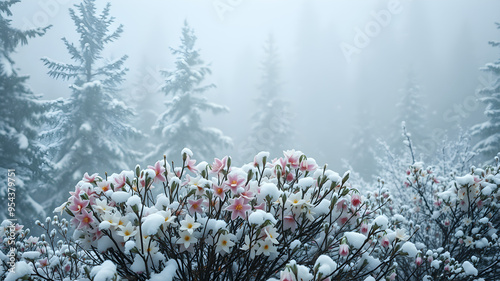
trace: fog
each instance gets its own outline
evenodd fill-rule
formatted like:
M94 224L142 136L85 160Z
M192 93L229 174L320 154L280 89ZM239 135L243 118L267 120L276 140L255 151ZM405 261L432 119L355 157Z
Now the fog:
M124 24L124 34L104 50L103 58L113 59L127 54L126 67L130 70L120 93L132 107L142 94L151 98L151 106L160 111L165 97L159 90L164 78L158 75L159 69L173 69L175 58L168 47L177 47L184 19L194 28L202 59L211 63L212 75L206 79L218 86L205 95L209 100L230 107L230 114L204 115L204 123L218 128L233 139L234 147L220 151L219 157L230 154L237 164L253 160L240 158L241 143L248 137L252 121L261 73L260 65L264 55L263 47L268 35L272 33L279 53L282 96L290 103L293 144L282 149L295 148L316 159L319 164L328 163L333 170L344 170L342 159L350 160L355 152L351 147L357 138L364 137L369 140L389 137L388 132L400 130L395 121L397 113L396 106L410 71L421 88L428 124L425 134L429 150L437 149L442 137L455 134L460 126L465 129L485 118L482 113L484 106L476 101L475 91L489 82L490 77L478 70L481 66L498 58L499 52L486 43L500 36L494 22L500 21L500 1L416 1L238 0L187 0L165 1L159 0L137 1L111 0L111 15L115 17L115 24ZM13 25L22 28L52 26L44 36L30 40L28 45L20 47L13 58L21 72L30 76L29 84L32 90L47 100L70 97L70 82L50 78L40 58L45 57L64 62L72 61L60 38L65 37L71 42L77 42L78 37L68 12L72 1L24 1L13 7ZM142 129L146 132L156 121L150 116L139 116ZM359 169L370 175L362 160L357 162ZM98 11L106 2L100 1ZM367 161L374 156L366 153Z

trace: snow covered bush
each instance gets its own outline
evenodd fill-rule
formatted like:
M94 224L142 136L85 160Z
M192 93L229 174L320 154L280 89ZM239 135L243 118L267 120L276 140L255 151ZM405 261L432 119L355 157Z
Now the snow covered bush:
M348 182L349 172L342 176L324 167L320 168L313 159L298 151L285 151L283 157L269 161L269 153L262 152L255 156L254 161L240 167L231 167L231 157L217 159L210 165L206 162L196 163L190 150L182 150L183 164L172 169L165 159L143 169L137 166L135 170L103 177L85 174L67 201L57 208L56 212L66 213L71 217L70 222L63 220L55 223L59 230L50 230L44 225L49 236L39 240L29 250L34 252L31 257L16 256L16 260L31 265L32 277L55 279L109 280L120 277L131 280L264 280L280 277L285 280L392 279L396 276L395 259L403 255L415 256L417 251L404 229L395 229L390 219L379 211L388 201L370 200L351 187ZM72 234L67 236L68 224L74 227ZM57 231L62 242L54 242ZM43 251L42 243L50 247ZM50 267L54 272L42 270ZM52 261L58 261L54 267Z
M397 224L416 234L409 240L415 243L418 251L412 262L407 259L397 260L398 264L397 274L405 280L482 280L494 280L500 273L500 250L496 231L500 227L499 208L500 167L497 156L494 164L480 169L473 166L468 171L465 167L473 156L469 148L467 137L461 136L457 142L451 143L428 161L434 161L434 165L426 165L422 162L417 161L409 135L405 131L407 150L406 155L393 155L387 149L387 155L379 160L383 178L378 180L376 189L384 191L392 199L390 204L385 206L383 212Z

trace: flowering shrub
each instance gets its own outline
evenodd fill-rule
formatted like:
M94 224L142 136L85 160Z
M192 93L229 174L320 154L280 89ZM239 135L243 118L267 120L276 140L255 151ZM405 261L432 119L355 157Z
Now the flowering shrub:
M380 212L388 200L369 200L348 184L349 172L342 176L324 167L320 168L313 159L298 151L285 151L283 157L269 161L269 153L262 152L255 156L254 161L240 167L231 167L231 158L215 159L212 166L205 162L197 164L190 150L184 149L182 153L183 161L182 166L171 168L164 159L142 170L137 166L135 170L103 177L85 174L67 201L57 208L56 212L66 213L71 217L70 221L54 219L42 225L48 234L30 246L28 255L16 256L16 261L30 266L25 273L36 279L99 280L114 280L120 278L132 280L264 280L275 278L283 280L342 280L346 279L367 280L393 279L397 276L395 258L416 258L417 250L404 229L394 227L393 222ZM19 248L27 242L24 234L17 236L18 254L26 249ZM7 266L4 262L5 278L12 278ZM69 223L74 228L71 237L67 236ZM57 228L49 230L51 224Z
M500 274L500 249L497 230L500 226L499 210L500 188L500 166L497 156L493 165L486 166L482 169L473 167L468 171L462 166L472 158L466 139L461 136L457 143L451 143L451 147L460 149L449 150L444 148L437 159L429 159L437 162L435 166L425 166L423 162L415 161L415 154L411 145L411 140L408 135L407 142L408 150L407 157L390 155L380 162L384 177L378 181L376 189L384 192L393 200L383 208L383 212L393 219L400 226L416 234L409 240L415 243L418 250L417 255L413 261L406 259L397 259L398 265L397 274L405 280L496 280Z

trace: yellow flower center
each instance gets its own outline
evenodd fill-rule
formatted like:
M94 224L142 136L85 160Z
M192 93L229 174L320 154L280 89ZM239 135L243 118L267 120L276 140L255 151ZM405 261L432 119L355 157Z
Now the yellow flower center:
M192 223L188 223L187 226L188 229L190 229L194 226L193 225Z
M223 240L221 244L224 246L228 245L227 244L227 241L225 240Z
M190 236L185 236L184 239L186 241L190 241Z
M240 204L235 207L235 208L237 211L241 211L243 208L244 207Z
M130 231L126 230L124 232L125 236L128 236L132 233Z

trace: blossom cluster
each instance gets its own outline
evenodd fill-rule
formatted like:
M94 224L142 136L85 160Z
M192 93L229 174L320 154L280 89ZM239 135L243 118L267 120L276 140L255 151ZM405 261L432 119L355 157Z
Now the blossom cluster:
M495 157L494 161L482 168L472 166L469 170L464 164L473 157L466 142L462 138L456 143L451 143L453 150L443 149L439 158L430 158L434 165L426 165L412 157L397 156L391 155L380 163L383 173L383 179L379 179L376 188L369 194L376 195L381 192L391 199L390 203L384 206L382 212L397 221L399 226L415 233L411 239L418 249L416 258L412 261L407 259L397 260L398 264L397 275L406 280L495 280L500 273L500 246L497 231L500 227L499 211L500 187L500 171L499 158ZM410 148L409 156L415 154ZM397 161L386 161L389 159L397 159Z
M52 246L52 252L59 252L60 268L66 268L74 275L70 277L61 273L59 277L103 280L121 278L152 280L156 278L180 280L231 280L239 277L248 280L267 280L271 278L299 278L303 280L330 280L334 278L395 278L395 257L414 254L414 247L404 229L392 229L393 225L380 211L384 203L370 201L348 184L349 172L342 176L324 166L320 168L314 160L295 150L285 151L283 157L270 160L268 152L257 153L253 161L240 167L231 167L231 157L215 158L212 164L205 162L197 163L189 149L184 149L182 153L183 161L182 166L170 167L165 158L142 170L138 165L134 171L127 171L103 177L96 174L85 174L67 201L54 210L71 218L60 223L60 234L66 235L68 223L73 227L72 237L64 236L66 240ZM41 271L45 266L44 256L33 256L31 262L33 272L48 278L50 273ZM64 258L69 249L55 250L59 245L73 249L72 259ZM77 263L93 265L84 271Z

